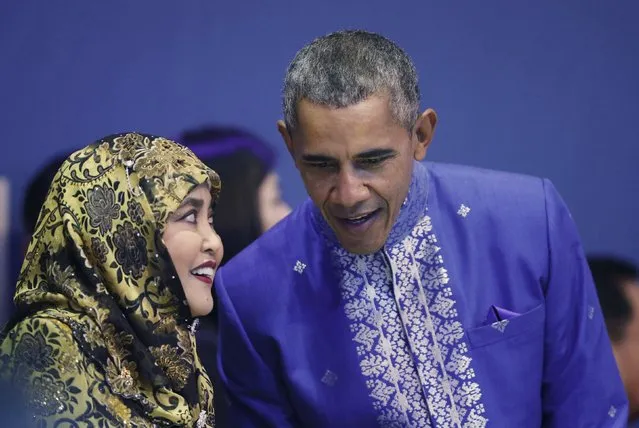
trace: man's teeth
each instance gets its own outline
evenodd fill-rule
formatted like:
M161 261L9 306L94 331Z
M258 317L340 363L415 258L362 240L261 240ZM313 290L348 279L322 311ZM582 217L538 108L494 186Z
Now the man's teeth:
M350 221L357 221L365 218L369 216L371 214L367 214L356 217L351 217L347 219Z
M195 275L198 275L212 277L214 273L214 269L210 267L200 267L202 268L197 268L192 270L191 273Z

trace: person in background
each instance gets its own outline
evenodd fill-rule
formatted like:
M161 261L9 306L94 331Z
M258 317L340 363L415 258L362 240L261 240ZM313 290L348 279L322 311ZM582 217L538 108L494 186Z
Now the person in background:
M59 154L49 159L30 179L23 196L22 205L22 232L19 236L20 252L11 252L9 256L9 261L10 271L7 276L12 279L5 282L0 280L0 287L7 288L0 293L2 300L0 302L0 324L9 319L14 314L14 306L11 298L15 290L15 285L20 266L35 229L39 214L43 205L50 187L52 180L59 168L66 159L69 154L61 155Z
M30 241L35 229L39 215L54 177L59 168L67 158L69 153L62 155L58 154L50 159L33 175L28 184L24 194L22 208L23 246L25 251Z
M180 142L191 149L206 165L214 169L220 176L224 183L224 190L220 196L215 216L216 229L225 243L225 263L290 213L291 207L282 199L278 173L275 170L275 153L266 143L256 136L240 128L208 126L185 131L179 138Z
M274 151L260 138L242 129L230 127L206 126L184 131L178 139L181 143L190 148L205 164L213 169L219 174L224 186L216 206L214 222L215 228L225 245L225 258L223 264L231 259L290 213L291 207L282 199L278 173L275 171L276 157ZM217 427L226 427L226 399L217 372L217 327L215 309L210 316L202 319L201 327L198 332L198 347L203 365L211 375L215 386L216 414Z
M612 345L613 351L629 401L629 420L633 423L632 427L639 427L639 269L630 262L616 257L596 255L592 255L587 258L593 276L607 329Z

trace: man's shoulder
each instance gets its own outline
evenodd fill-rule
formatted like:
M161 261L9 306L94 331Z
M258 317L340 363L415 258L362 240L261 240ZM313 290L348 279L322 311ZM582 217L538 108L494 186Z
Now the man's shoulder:
M531 175L504 171L473 166L435 162L426 163L431 176L436 179L447 180L452 180L478 186L498 186L506 190L524 187L537 186L541 184L542 178Z
M429 200L436 212L458 214L445 218L456 224L452 219L460 217L472 219L464 223L469 227L488 230L492 225L499 224L501 234L505 236L517 236L525 231L531 236L545 236L548 225L549 205L559 198L550 180L529 175L458 165L433 163L429 166L430 188Z
M444 197L454 194L456 198L482 199L486 201L510 203L519 203L523 202L535 204L543 203L545 196L544 187L549 181L537 176L496 170L470 166L442 163L429 163L428 167L430 176L434 186L438 192L438 197Z

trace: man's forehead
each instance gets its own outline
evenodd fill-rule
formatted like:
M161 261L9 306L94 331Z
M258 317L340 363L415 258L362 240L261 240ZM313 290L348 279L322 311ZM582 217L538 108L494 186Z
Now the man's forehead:
M409 138L404 129L393 124L389 126L376 122L365 124L361 122L354 122L353 124L327 121L318 126L306 126L301 123L297 135L293 135L293 141L302 152L330 154L340 154L346 151L352 156L358 153L381 149L398 149L401 143Z
M304 133L315 132L333 132L338 130L347 131L353 128L366 128L391 125L396 122L393 117L390 108L389 102L386 96L373 95L355 104L340 107L313 103L312 101L305 99L300 100L297 107L298 122L297 127L301 129ZM343 129L346 125L350 129Z

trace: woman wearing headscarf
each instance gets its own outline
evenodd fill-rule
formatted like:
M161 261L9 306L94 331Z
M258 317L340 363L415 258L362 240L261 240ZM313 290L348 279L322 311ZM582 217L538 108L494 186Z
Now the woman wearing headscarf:
M8 382L23 393L29 410L40 425L61 424L65 426L214 426L213 387L200 362L195 345L194 333L198 317L209 313L213 306L211 291L214 274L223 256L222 244L212 225L212 209L221 186L218 175L198 160L189 149L160 137L130 133L109 136L71 155L56 174L42 210L19 277L15 297L18 315L4 331L0 349L0 379Z

